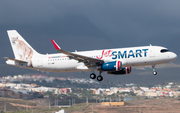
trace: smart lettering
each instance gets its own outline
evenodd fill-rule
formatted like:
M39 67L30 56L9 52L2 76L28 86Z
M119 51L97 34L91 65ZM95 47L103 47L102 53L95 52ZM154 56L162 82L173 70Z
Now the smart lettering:
M112 59L117 59L130 58L145 57L147 57L147 53L148 49L139 49L135 50L130 50L126 51L128 50L122 51L113 51L112 54Z

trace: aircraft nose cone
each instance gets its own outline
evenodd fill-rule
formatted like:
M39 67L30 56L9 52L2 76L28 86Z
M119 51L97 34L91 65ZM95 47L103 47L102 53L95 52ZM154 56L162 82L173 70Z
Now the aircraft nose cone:
M174 52L174 59L177 59L177 56Z
M173 59L173 60L177 59L177 55L174 53L171 54L171 59Z

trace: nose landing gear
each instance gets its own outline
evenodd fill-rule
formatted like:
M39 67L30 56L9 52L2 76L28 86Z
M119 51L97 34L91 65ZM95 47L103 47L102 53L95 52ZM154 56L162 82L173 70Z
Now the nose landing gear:
M157 75L157 71L155 69L155 65L152 65L153 71L153 75Z
M153 75L157 75L157 72L155 71L153 71Z

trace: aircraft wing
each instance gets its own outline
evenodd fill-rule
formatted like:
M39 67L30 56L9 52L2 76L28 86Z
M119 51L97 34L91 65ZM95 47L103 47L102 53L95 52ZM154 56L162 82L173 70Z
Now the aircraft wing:
M5 59L15 61L21 63L27 63L29 62L24 61L11 58L5 57L4 56Z
M103 63L104 61L100 59L93 58L81 55L69 52L61 49L53 39L51 39L52 42L56 50L64 54L68 55L69 58L72 59L78 60L80 62L84 62L87 67L90 67L94 65L99 65Z

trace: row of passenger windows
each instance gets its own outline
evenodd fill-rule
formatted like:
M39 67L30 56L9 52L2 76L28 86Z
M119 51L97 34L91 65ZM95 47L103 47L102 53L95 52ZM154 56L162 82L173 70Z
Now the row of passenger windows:
M60 59L51 59L47 61L54 61L65 60L69 60L69 58L64 58Z
M66 58L54 59L50 59L47 61L54 61L65 60L69 60L69 58L67 56ZM100 55L98 56L87 56L92 58L101 57L101 55Z

